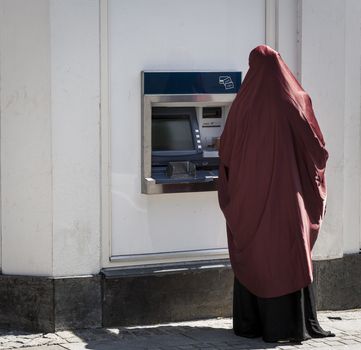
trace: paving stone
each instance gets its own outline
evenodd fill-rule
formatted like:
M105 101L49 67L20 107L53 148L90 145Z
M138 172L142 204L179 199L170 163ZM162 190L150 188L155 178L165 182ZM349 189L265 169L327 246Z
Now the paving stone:
M49 346L45 345L46 346L40 346L32 347L31 350L64 350L64 348L60 346L56 345Z
M62 338L67 339L65 338L70 338L74 336L74 333L70 331L59 331L55 333L57 335Z
M10 342L6 343L6 348L12 349L17 348L23 347L23 344L19 342L9 341Z
M312 342L319 343L323 343L326 338L314 338L313 337Z
M344 344L338 341L332 340L325 340L325 343L331 346L339 346L344 345Z
M261 338L252 339L235 336L232 330L232 319L214 319L149 326L87 329L43 334L39 333L33 334L27 332L0 330L0 349L28 348L28 350L42 349L47 350L58 350L62 349L77 350L89 349L114 350L206 350L227 350L242 349L257 350L266 349L283 350L344 349L361 350L361 310L354 310L350 312L331 312L319 313L322 327L331 330L337 334L335 338L315 338L300 344L294 344L264 343ZM336 318L331 320L327 317Z
M82 343L83 341L83 339L79 337L73 337L69 338L66 338L66 341L69 343Z
M213 347L212 345L208 344L197 344L197 347L200 349L209 349Z
M42 338L36 338L32 339L26 343L27 348L28 347L39 346L50 344L48 343L52 340L46 338L40 337Z
M344 335L340 337L341 339L348 340L354 340L358 337L356 335L352 335L346 334L348 335Z
M361 343L353 339L343 339L341 340L340 341L340 342L347 345L354 344L359 344ZM361 349L361 346L360 347Z
M323 348L328 347L330 346L323 342L315 342L312 346L315 348Z

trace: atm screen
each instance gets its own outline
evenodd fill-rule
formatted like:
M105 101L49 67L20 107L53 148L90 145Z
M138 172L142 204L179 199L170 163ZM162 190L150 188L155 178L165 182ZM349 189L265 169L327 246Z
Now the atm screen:
M152 151L177 151L194 150L195 148L193 140L193 136L191 124L190 116L186 115L179 115L175 118L159 117L153 117L152 124Z

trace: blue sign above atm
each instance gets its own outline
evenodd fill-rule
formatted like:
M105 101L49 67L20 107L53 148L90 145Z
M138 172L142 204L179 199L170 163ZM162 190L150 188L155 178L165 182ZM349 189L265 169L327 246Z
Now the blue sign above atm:
M144 72L143 83L143 93L146 95L158 95L203 94L230 94L237 93L240 88L242 77L242 72L238 71L229 71L227 72Z

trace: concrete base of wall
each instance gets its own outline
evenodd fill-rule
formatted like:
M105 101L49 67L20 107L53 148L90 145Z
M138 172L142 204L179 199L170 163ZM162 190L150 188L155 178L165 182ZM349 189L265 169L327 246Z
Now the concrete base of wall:
M57 330L66 329L100 327L101 323L101 280L100 276L95 276L72 278L57 278L18 276L0 275L0 328L22 329L30 331L53 332Z
M215 317L226 317L232 315L232 301L233 275L229 261L196 262L194 263L151 266L141 268L109 269L103 270L98 276L61 278L32 277L0 275L0 328L12 328L48 332L64 329L145 324ZM361 254L345 255L342 259L314 262L318 310L333 310L361 308Z
M230 316L232 300L233 274L228 261L208 262L177 265L166 267L155 266L144 269L135 269L103 271L104 277L102 281L103 299L103 326L147 324L224 316Z
M314 266L315 275L314 278L317 290L317 306L318 310L341 310L357 308L361 308L361 254L350 254L338 259L315 261Z

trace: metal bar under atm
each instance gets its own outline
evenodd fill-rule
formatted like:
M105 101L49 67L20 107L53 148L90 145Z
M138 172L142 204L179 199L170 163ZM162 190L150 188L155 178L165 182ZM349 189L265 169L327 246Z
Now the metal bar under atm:
M183 251L163 252L157 253L139 254L123 255L119 255L111 256L110 259L111 262L121 261L128 262L136 262L158 258L160 259L187 258L193 258L197 257L197 259L204 257L210 257L208 256L217 257L228 257L228 248L215 248L213 249L206 249Z

